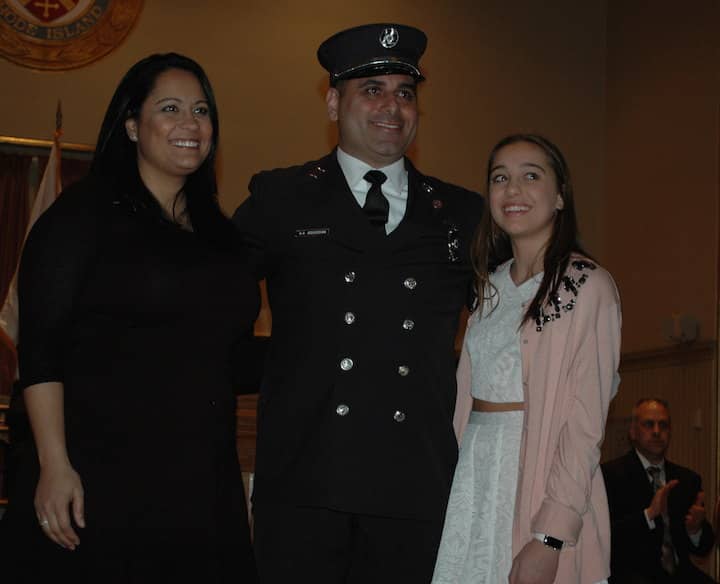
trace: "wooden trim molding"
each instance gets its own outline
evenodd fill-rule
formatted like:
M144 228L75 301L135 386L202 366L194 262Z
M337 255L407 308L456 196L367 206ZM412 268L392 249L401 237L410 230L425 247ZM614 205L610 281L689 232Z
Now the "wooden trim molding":
M717 343L714 339L656 349L626 353L621 355L620 372L627 372L640 369L684 365L705 361L713 360L717 353Z
M52 140L29 138L25 138L0 135L0 145L4 145L17 146L23 148L35 148L50 149L53 144ZM78 143L60 142L60 150L65 151L82 152L91 153L96 149L93 145Z

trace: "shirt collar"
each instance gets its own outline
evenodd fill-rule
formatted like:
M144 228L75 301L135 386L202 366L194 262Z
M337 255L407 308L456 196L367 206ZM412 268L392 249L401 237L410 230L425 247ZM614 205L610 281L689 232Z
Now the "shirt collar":
M356 158L343 151L340 147L337 147L337 159L345 177L349 187L353 190L367 190L367 184L364 180L364 175L370 170L375 169L363 161ZM387 180L391 186L397 193L401 193L407 182L407 174L403 157L391 164L374 170L379 170L386 174Z
M664 472L664 463L665 463L664 459L660 462L656 464L651 462L643 455L635 448L635 452L640 460L644 468L647 472L648 467L653 466L660 468L661 471Z

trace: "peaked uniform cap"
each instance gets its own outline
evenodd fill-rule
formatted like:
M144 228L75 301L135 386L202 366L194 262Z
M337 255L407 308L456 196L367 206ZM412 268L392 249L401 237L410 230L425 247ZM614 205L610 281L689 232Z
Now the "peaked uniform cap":
M345 79L397 73L410 75L417 81L425 80L419 68L419 61L427 45L427 37L421 30L410 26L390 23L380 23L360 26L339 32L324 41L317 50L318 61L330 73L330 85L335 86L337 82Z

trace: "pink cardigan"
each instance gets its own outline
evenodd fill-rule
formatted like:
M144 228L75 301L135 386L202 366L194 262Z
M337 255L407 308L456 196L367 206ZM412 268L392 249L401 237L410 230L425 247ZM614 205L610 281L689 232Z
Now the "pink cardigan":
M561 553L556 582L564 584L588 584L608 579L610 558L610 525L605 487L599 467L600 451L609 403L617 391L620 348L621 311L617 289L609 272L575 255L566 274L572 286L561 285L558 292L562 301L559 310L560 317L545 323L541 332L537 332L535 322L526 323L520 331L525 409L513 530L513 553L514 557L531 540L533 532L548 534L567 542ZM459 444L472 407L470 358L464 346L458 370L458 392L454 423ZM483 326L474 313L469 320L469 326Z

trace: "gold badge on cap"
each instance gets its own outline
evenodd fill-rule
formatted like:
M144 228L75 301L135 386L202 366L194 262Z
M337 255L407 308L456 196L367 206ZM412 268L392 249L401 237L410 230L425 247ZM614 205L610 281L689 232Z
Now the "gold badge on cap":
M387 28L383 29L379 40L382 47L386 49L390 49L396 46L399 41L399 34L396 28L392 27Z

